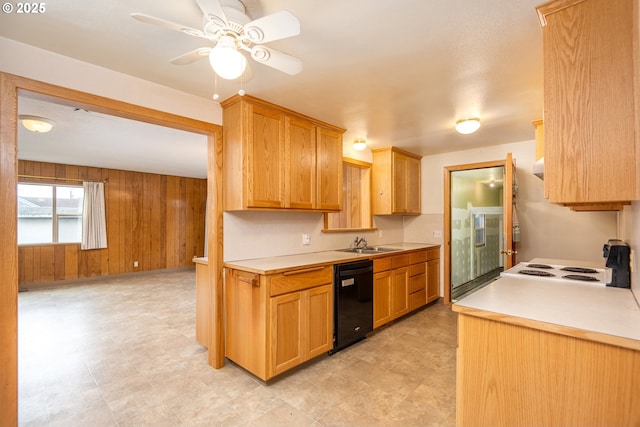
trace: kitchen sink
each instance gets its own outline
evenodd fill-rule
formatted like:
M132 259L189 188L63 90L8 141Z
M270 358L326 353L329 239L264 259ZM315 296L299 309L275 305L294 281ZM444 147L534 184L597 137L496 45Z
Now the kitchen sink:
M368 247L364 248L353 248L341 249L337 251L346 252L366 254L373 254L398 251L402 249L389 248L385 247Z

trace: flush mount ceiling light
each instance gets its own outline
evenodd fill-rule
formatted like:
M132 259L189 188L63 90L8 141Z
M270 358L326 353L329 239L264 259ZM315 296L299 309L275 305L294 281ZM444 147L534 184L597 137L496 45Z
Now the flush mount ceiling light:
M455 127L456 131L462 134L470 134L476 131L480 126L480 119L473 117L469 117L457 121Z
M42 117L30 115L19 115L19 119L24 127L29 130L33 132L40 133L45 133L50 131L53 127L55 123L53 120L47 119Z
M366 147L367 146L366 139L362 138L358 138L354 140L353 145L354 150L359 151L363 151Z

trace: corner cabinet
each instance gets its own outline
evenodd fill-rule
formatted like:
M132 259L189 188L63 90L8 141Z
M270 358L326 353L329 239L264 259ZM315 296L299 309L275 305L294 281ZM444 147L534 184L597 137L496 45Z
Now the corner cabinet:
M319 355L326 353L333 348L333 266L327 265L283 271L276 274L258 274L248 271L227 269L225 275L226 329L226 357L265 381Z
M248 95L237 95L221 103L223 110L223 178L225 183L224 210L279 209L287 209L313 211L339 211L342 207L342 129Z
M421 211L421 156L416 155L394 147L385 148L372 150L373 163L372 168L372 215L390 215L394 214L405 215L419 215Z
M640 68L640 44L638 0L553 0L537 7L542 27L544 75L545 196L550 202L567 205L577 210L619 210L623 204L640 199Z

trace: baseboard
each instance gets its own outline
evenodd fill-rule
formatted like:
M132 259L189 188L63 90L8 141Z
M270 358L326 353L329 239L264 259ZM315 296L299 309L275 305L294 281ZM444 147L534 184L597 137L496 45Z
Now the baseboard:
M130 277L138 277L141 275L146 275L184 271L195 270L195 266L186 266L184 267L179 267L166 269L152 270L147 270L138 272L134 272L101 276L97 276L82 278L33 283L23 284L19 284L19 292L26 292L32 290L48 289L65 286L83 285L88 283L100 281L111 278L115 278L120 279Z

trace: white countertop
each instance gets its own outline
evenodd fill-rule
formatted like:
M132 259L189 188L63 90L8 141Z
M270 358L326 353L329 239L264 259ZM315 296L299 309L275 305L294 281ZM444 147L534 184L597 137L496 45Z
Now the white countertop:
M225 267L250 271L260 274L267 274L286 269L324 264L346 262L364 258L372 258L400 254L404 251L417 250L440 246L439 244L407 243L395 243L391 244L381 244L376 246L399 249L399 251L389 252L385 252L378 254L361 254L350 252L343 252L335 250L282 256L268 257L254 259L227 261L224 264Z
M550 281L520 277L503 277L481 289L456 302L453 307L454 311L509 323L517 324L640 350L640 307L629 289L616 288L590 284Z

